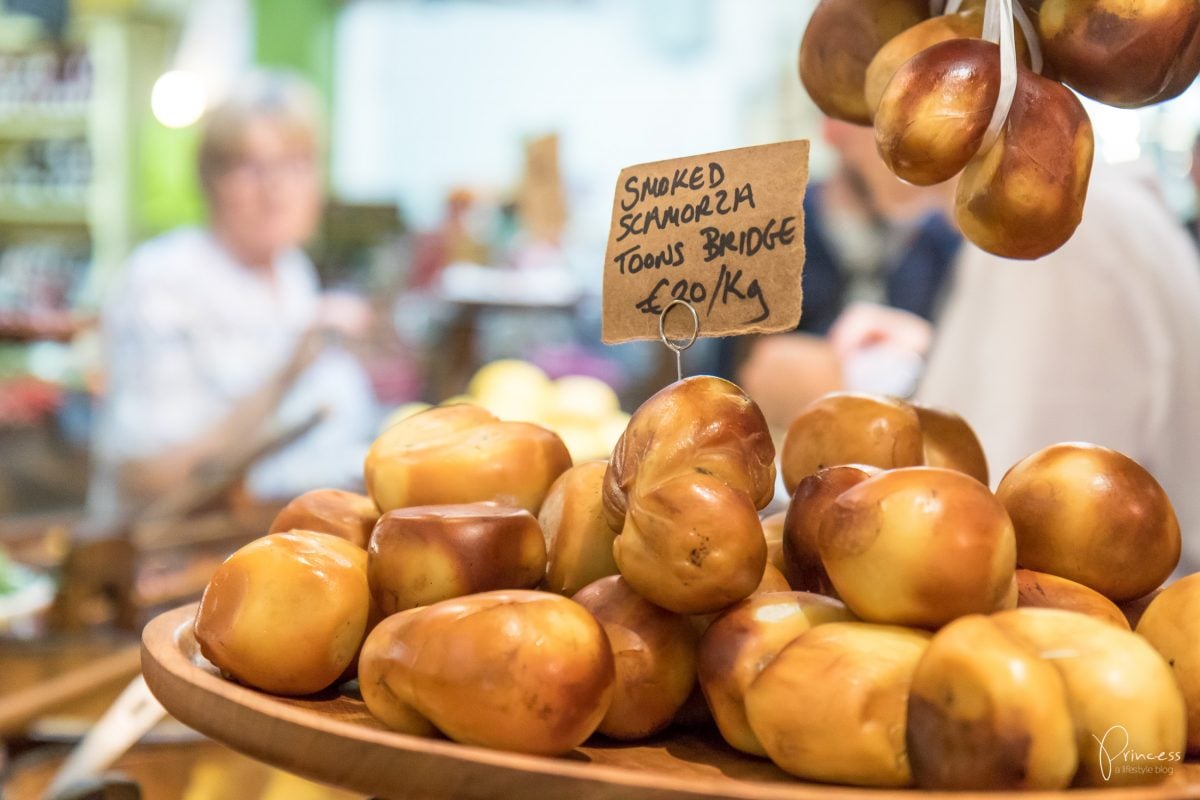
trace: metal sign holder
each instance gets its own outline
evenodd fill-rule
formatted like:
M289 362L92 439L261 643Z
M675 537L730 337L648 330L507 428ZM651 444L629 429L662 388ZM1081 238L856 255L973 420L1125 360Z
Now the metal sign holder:
M700 323L698 313L692 305L684 300L676 299L665 306L658 319L659 337L663 344L676 355L677 380L682 380L682 352L693 346L697 340L700 328ZM690 312L693 322L692 331L689 338L675 342L668 338L665 327L666 318L671 310L678 306L684 307Z

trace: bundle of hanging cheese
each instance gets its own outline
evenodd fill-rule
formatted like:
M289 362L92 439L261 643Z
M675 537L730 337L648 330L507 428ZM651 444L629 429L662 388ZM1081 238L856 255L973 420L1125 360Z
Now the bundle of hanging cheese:
M1052 252L1068 240L1081 220L1094 151L1093 131L1086 111L1070 89L1110 105L1132 108L1161 102L1183 93L1200 71L1200 4L1192 0L972 0L929 3L925 0L821 0L809 23L800 49L800 76L812 99L828 116L874 127L880 155L895 175L917 185L931 185L958 177L954 217L963 233L981 249L1010 258L1033 259ZM994 5L1017 13L1016 35L1010 43L983 40L985 6ZM1016 79L1010 106L994 115L1001 93L1003 47L1018 56L1009 66ZM931 6L950 13L930 15Z

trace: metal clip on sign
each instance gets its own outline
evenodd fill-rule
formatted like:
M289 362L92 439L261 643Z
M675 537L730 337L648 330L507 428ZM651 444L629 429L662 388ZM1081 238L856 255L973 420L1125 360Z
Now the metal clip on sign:
M682 352L694 345L698 336L700 324L697 311L691 304L683 300L677 299L667 304L659 316L658 325L660 339L667 348L675 353L677 370L677 380L682 380ZM667 317L671 310L678 306L685 307L690 313L694 324L689 338L675 342L668 338L665 325Z

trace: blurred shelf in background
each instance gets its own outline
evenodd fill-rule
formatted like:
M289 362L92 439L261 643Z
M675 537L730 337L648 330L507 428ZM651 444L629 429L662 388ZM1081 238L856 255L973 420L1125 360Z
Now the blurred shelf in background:
M0 436L6 449L22 452L20 475L1 469L0 514L80 507L85 489L91 390L98 385L98 349L88 333L106 290L145 231L140 229L137 199L139 156L150 123L150 88L169 62L179 31L181 8L158 2L75 2L68 4L0 3Z
M88 226L88 207L82 204L63 204L21 205L0 203L0 225L10 226L51 227L73 226L84 227Z
M84 110L64 116L48 116L7 113L0 114L0 140L52 139L57 138L81 138L86 136L88 127L88 119Z

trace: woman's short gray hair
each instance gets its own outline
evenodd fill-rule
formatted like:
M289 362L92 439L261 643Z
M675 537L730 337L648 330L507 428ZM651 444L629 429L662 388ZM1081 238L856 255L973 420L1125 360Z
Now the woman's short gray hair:
M207 193L217 179L240 159L246 130L252 123L264 119L279 125L298 146L312 151L314 156L320 151L323 141L322 104L316 91L306 80L292 73L277 71L255 71L239 78L235 87L226 99L207 113L203 122L198 158L198 170L202 186Z

